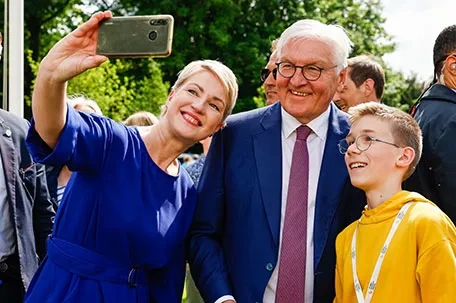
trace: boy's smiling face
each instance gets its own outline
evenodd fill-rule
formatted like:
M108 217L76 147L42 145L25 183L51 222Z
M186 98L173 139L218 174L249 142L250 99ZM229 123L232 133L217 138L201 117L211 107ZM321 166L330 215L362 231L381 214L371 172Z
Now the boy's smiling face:
M403 149L394 146L395 142L389 123L371 115L367 115L362 117L352 124L350 132L347 137L347 141L351 143L345 155L345 160L350 177L352 185L365 191L381 189L392 182L400 182L403 174L403 170L397 166L397 161L401 158ZM361 135L367 135L365 142L371 146L363 152L358 149L355 141ZM368 137L391 143L391 144L375 141L370 141Z

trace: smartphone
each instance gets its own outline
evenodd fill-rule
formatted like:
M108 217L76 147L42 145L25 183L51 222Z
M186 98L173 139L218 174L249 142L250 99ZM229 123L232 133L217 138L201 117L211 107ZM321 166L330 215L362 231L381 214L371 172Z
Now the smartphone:
M97 47L97 54L104 55L111 58L133 58L156 57L166 57L171 54L174 22L174 18L170 15L151 15L147 16L136 16L114 17L102 21L99 25Z

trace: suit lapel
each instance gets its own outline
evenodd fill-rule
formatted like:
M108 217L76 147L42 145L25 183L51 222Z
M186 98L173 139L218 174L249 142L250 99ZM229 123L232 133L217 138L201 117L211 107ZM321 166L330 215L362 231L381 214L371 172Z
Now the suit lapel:
M344 157L339 151L337 145L339 141L345 137L348 132L349 127L347 122L347 118L331 104L331 111L329 119L329 124L327 136L319 179L316 200L314 231L314 268L316 268L320 260L326 244L336 210L344 187L347 181L348 173L345 164Z
M275 243L278 249L280 228L282 175L282 159L281 136L281 107L279 103L276 104L267 109L260 122L262 127L262 131L253 135L254 153L259 183L262 199L270 230Z

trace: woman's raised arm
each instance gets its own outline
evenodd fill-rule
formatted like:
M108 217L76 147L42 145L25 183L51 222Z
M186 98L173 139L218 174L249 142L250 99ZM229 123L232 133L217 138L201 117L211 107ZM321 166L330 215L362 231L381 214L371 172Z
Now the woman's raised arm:
M42 139L49 147L54 148L66 121L66 82L72 78L82 73L87 70L98 66L102 63L107 60L107 57L96 54L97 41L99 22L104 19L112 17L111 11L102 12L96 13L86 22L55 44L40 64L32 97L32 109L35 122L35 129Z

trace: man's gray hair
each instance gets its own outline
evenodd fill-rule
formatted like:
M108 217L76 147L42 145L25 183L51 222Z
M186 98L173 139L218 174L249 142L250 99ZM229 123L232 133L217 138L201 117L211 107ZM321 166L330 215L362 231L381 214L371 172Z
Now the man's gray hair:
M328 43L333 47L335 64L338 64L338 72L339 72L348 65L347 60L353 44L343 28L337 25L328 25L312 19L304 19L296 22L287 28L280 36L277 47L278 57L281 57L282 48L289 40L293 39L297 40L302 39L316 39L324 41Z

